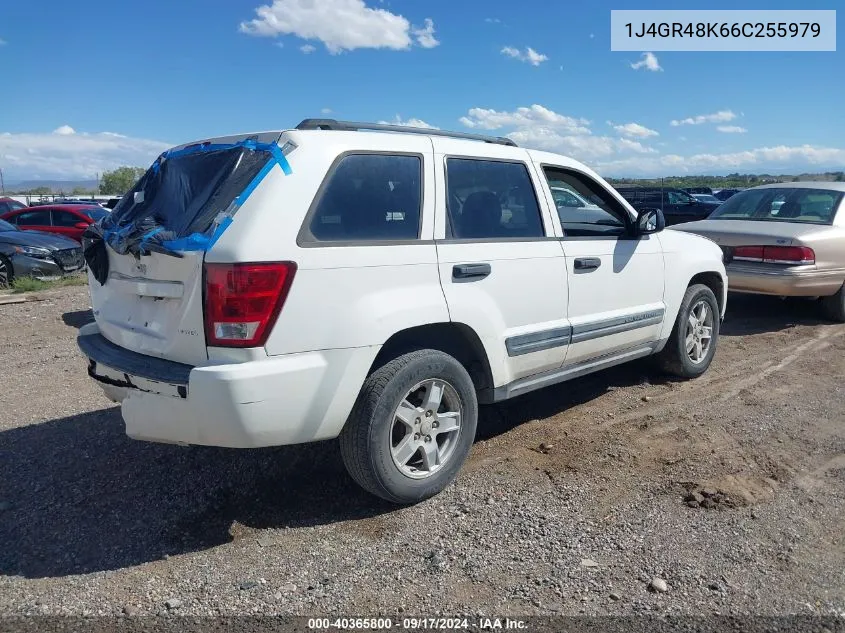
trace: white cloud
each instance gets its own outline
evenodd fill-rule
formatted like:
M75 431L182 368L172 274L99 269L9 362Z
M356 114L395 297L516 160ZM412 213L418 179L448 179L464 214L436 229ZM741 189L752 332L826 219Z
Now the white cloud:
M424 22L425 27L412 29L412 33L416 39L418 44L423 48L433 48L439 45L440 43L434 36L434 27L433 20L426 18Z
M543 106L535 104L529 107L521 107L512 112L501 112L491 109L473 108L468 111L468 115L460 119L461 123L467 127L488 130L495 130L504 127L526 128L537 127L550 128L570 134L590 134L590 130L586 127L589 123L588 119L570 117L556 113Z
M622 151L630 151L641 154L648 153L657 153L654 148L642 145L640 142L631 140L626 138L621 138L616 141L618 148Z
M333 112L331 108L326 107L321 109L321 114L327 115L332 113Z
M42 178L64 179L93 178L94 174L123 165L147 167L163 151L169 148L172 144L151 140L128 137L108 132L93 133L77 132L65 124L52 133L0 133L0 160L7 180L18 180Z
M734 125L728 126L717 126L717 131L724 133L746 133L747 129L743 127Z
M529 107L521 107L511 112L480 108L473 108L459 121L467 127L480 130L502 130L512 139L522 146L553 151L585 160L595 160L605 157L613 157L621 152L643 154L655 151L635 141L604 136L593 135L587 119L569 116L555 112L541 105L536 104Z
M300 46L299 50L304 54L308 55L316 51L316 47L310 44L307 44Z
M655 72L663 70L658 61L657 57L652 52L646 52L641 55L641 60L635 63L631 63L630 66L633 69L638 70L642 68L651 71Z
M799 146L785 146L765 147L730 153L702 153L686 156L671 154L650 157L622 157L607 161L600 162L595 165L600 173L612 176L643 176L648 177L685 174L724 173L739 171L753 171L771 173L787 173L805 169L816 169L835 168L845 163L845 149L803 145Z
M284 42L280 40L274 42L274 46L278 47L279 48L284 48Z
M501 49L501 53L505 55L526 63L528 63L535 67L540 65L543 62L549 59L546 55L539 53L530 47L528 47L523 51L510 46L507 46Z
M629 137L646 138L660 135L657 131L653 130L634 122L616 125L609 121L608 124L612 126L619 134Z
M423 48L431 48L439 43L434 37L434 24L430 19L426 19L423 27L414 29L406 18L383 9L369 8L362 0L274 0L272 4L259 6L255 10L257 18L240 23L239 31L256 36L275 37L279 35L294 35L307 40L317 40L323 43L331 54L363 48L384 48L404 51L413 45L412 36Z
M383 120L379 121L380 124L397 125L402 126L432 129L440 129L428 123L423 120L416 118L402 119L399 115L395 115L394 119L390 121Z
M498 18L489 18L489 17L484 20L487 23L493 23L497 24L501 23L501 20Z
M671 126L694 125L698 125L706 123L715 123L728 122L734 120L738 116L730 110L723 110L712 114L700 115L679 120L672 120L670 123Z
M475 107L459 120L467 127L480 130L496 130L498 134L507 136L523 147L552 151L589 163L602 175L626 177L636 176L651 177L677 174L724 173L740 170L750 170L775 173L810 168L840 168L845 162L845 149L819 147L808 145L766 147L731 153L664 154L653 147L643 144L642 140L657 135L641 132L649 129L637 124L610 125L620 133L636 130L632 138L617 138L610 136L593 134L586 119L559 114L541 105L534 105L510 111L499 111Z

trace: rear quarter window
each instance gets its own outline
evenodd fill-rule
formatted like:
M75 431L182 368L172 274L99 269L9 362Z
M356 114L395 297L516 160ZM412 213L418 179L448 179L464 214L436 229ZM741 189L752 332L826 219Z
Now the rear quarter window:
M22 226L51 226L50 211L48 210L38 210L36 211L29 211L20 213L13 218L17 225Z
M414 240L419 238L422 195L422 158L417 155L379 154L353 154L342 156L329 172L313 204L300 238L303 242L343 242Z

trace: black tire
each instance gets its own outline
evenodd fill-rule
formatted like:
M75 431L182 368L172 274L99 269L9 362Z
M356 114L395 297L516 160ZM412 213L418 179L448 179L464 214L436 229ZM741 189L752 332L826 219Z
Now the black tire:
M842 286L834 295L827 297L821 298L821 306L824 316L829 319L840 323L845 322L845 286Z
M0 255L0 288L11 287L14 277L14 271L11 262L7 257Z
M455 479L473 444L477 425L478 407L474 385L465 368L452 356L436 350L424 349L404 354L373 371L367 378L339 438L342 457L349 474L363 488L374 495L396 504L413 504L439 493ZM415 479L403 473L394 460L391 450L396 409L412 387L428 379L441 379L450 384L460 401L461 419L455 446L448 458L439 469L422 479Z
M720 314L718 303L714 294L710 288L701 284L695 284L688 288L683 299L671 334L664 348L657 356L658 365L666 373L685 379L695 378L703 374L708 368L715 354L719 336ZM709 346L700 362L694 362L687 353L686 346L687 325L691 311L702 300L707 303L713 316L711 338Z

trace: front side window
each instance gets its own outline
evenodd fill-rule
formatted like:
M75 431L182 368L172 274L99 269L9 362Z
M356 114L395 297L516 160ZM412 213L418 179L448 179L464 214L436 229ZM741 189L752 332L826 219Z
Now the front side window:
M21 213L15 217L19 226L50 226L51 223L49 210L38 210L36 211L30 211Z
M323 186L310 221L309 231L316 241L412 240L419 238L422 195L422 160L417 155L349 154L341 158Z
M695 202L695 201L690 195L683 192L677 191L667 191L668 204L675 205L680 205L691 204Z
M615 237L624 234L627 230L626 216L628 215L623 206L598 183L585 175L574 171L560 168L546 167L544 171L554 199L565 237L594 236ZM574 198L578 205L573 205L568 202Z
M53 211L52 217L54 226L65 227L73 227L78 223L83 221L83 220L71 212L63 211Z
M746 190L732 196L713 212L708 219L739 220L774 221L831 225L843 196L842 192L821 189L799 188L767 188Z
M536 238L545 236L540 210L527 167L525 163L453 158L449 158L446 165L447 181L448 238L464 239Z

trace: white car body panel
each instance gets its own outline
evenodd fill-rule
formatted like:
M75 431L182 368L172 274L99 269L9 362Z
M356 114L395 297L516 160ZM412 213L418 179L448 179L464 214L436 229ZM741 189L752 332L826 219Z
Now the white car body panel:
M445 240L446 197L441 195L436 200L437 216L436 234L441 281L451 320L468 325L478 334L486 351L496 387L528 375L560 366L566 354L566 347L556 347L529 354L509 356L505 341L510 338L568 326L566 274L558 240L533 239L517 240ZM466 141L438 138L433 140L435 172L437 191L446 191L446 161L448 157L463 158L467 153ZM525 165L535 189L539 192L540 183L530 164L530 158L525 149L494 145L490 149L489 158L521 163ZM489 263L492 271L488 278L469 283L453 279L453 266L476 262ZM547 236L554 237L549 209L543 197L538 195L541 217Z
M187 383L159 385L144 376L131 384L144 389L120 385L121 370L102 362L101 383L108 396L121 402L129 436L145 440L238 447L270 446L337 437L381 348L396 334L422 325L459 323L473 330L483 345L495 392L513 395L546 374L571 368L600 369L602 357L618 352L619 360L658 350L668 338L688 284L696 273L717 273L726 285L719 247L704 238L672 231L631 239L564 238L542 165L554 165L578 171L599 182L635 219L635 211L591 169L566 157L495 144L422 135L354 132L290 131L282 133L279 145L291 140L297 147L286 156L292 171L288 176L277 166L270 170L233 217L233 221L203 257L209 263L293 261L298 266L287 299L263 348L206 347L203 326L202 252L181 260L157 254L142 257L146 272L133 269L133 256L116 257L111 272L126 278L102 286L92 280L91 289L96 325L80 331L80 336L98 335L125 350L191 365ZM418 243L300 243L298 239L305 217L334 162L345 152L414 153L423 158L422 205ZM526 162L536 192L546 237L521 240L446 240L446 156ZM455 264L489 263L491 275L465 284L451 278ZM622 323L623 327L576 341L574 333L603 322ZM582 257L601 258L600 268L588 274L575 274L574 259ZM532 349L532 336L556 336L562 340ZM626 327L645 314L650 320L660 311L660 319L645 326Z

